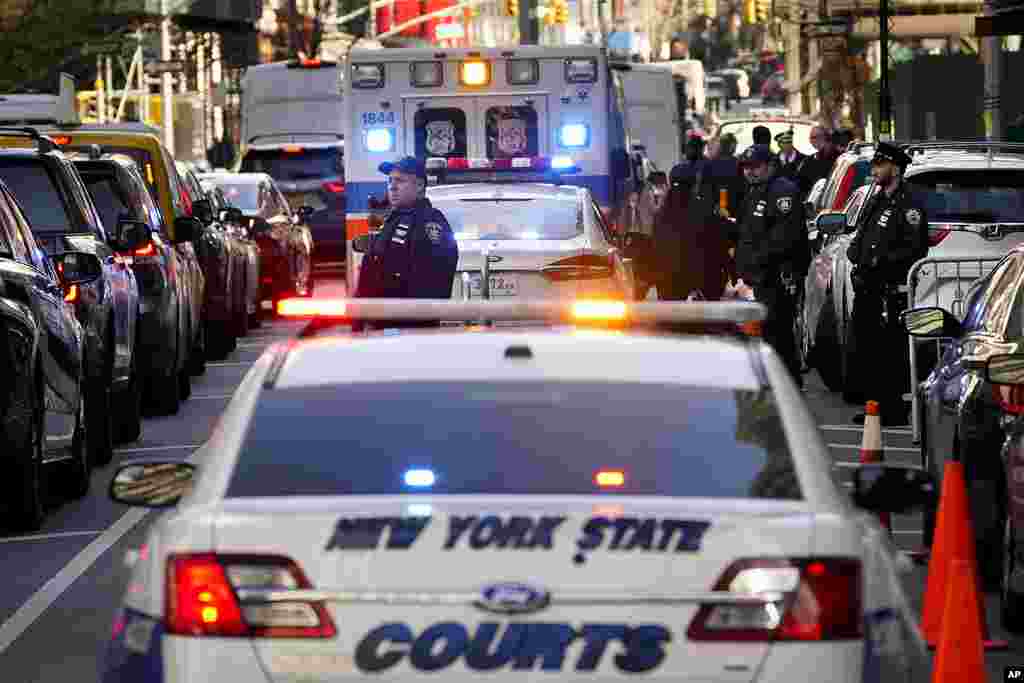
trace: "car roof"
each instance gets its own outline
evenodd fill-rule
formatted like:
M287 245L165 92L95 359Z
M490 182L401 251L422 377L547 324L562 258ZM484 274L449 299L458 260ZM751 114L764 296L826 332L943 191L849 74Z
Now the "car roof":
M294 343L273 379L274 388L292 388L380 382L469 381L575 381L608 382L608 367L614 365L616 382L681 384L752 390L765 386L750 341L722 337L700 336L686 337L628 332L547 328L520 330L497 329L478 332L440 330L381 336L327 336ZM603 355L608 362L597 362Z
M1024 155L1014 154L993 154L992 156L982 153L951 150L935 150L912 156L913 160L906 172L908 176L923 172L941 169L946 170L987 170L991 169L1016 170L1024 170Z
M272 181L271 175L261 172L253 172L251 173L208 173L198 174L199 180L208 180L214 182L218 180L230 181L235 184L256 184L263 181Z
M584 198L587 189L575 186L534 183L509 183L467 183L435 186L427 187L427 196L432 199L438 199L472 197L490 197L499 194L504 197L509 197L513 196L557 199Z

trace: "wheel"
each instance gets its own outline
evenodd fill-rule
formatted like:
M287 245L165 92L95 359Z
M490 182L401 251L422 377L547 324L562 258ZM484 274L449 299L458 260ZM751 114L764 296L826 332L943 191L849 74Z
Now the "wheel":
M137 343L134 348L130 377L127 386L117 393L115 401L115 418L114 439L118 444L136 441L141 435L142 430L141 409L141 388L137 368L137 353L139 348Z
M80 403L71 450L71 457L69 461L61 464L60 487L69 499L79 499L87 495L90 488L91 479L90 446L91 446L88 421L85 416L86 412L84 407Z
M29 381L15 382L4 430L0 431L0 443L6 453L10 453L14 465L11 480L11 518L13 527L19 531L37 531L42 526L45 516L44 502L45 498L44 482L42 476L43 446L45 438L45 414L43 406L43 384L40 377L35 382Z
M1003 627L1008 631L1015 634L1024 633L1024 593L1017 592L1013 583L1012 578L1017 562L1014 531L1012 520L1008 518L1004 526L1003 553L1003 573L1000 592L1000 610Z
M110 377L110 370L111 364L108 360L108 368L102 378L89 380L87 384L85 413L90 437L88 441L90 459L93 464L101 465L111 462L113 455L113 435L114 431L112 405L112 393Z
M832 301L831 290L826 294L826 300L822 308L815 333L815 341L811 356L812 363L827 388L834 393L842 390L843 380L841 360L840 355L841 349L837 335L834 305Z

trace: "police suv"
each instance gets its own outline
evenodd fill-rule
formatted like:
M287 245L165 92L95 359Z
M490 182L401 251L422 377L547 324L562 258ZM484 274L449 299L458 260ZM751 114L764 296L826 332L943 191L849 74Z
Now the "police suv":
M305 337L270 348L249 371L209 442L187 462L147 460L124 463L111 482L113 499L138 506L178 506L154 523L140 552L104 664L103 681L321 681L461 679L535 680L541 677L611 681L642 675L665 681L909 680L927 666L927 654L901 589L891 545L872 515L856 510L832 477L830 456L798 391L771 347L743 336L671 336L638 328L653 323L738 327L764 316L758 304L632 304L604 301L561 303L294 299L279 303L282 315L322 313ZM867 509L902 508L931 497L928 476L912 468L853 464L855 498ZM356 320L544 320L555 325L339 334Z

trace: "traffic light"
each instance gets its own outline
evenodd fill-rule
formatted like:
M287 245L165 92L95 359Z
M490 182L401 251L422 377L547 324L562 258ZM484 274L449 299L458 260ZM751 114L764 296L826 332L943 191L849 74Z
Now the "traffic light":
M743 9L743 14L745 23L750 24L757 24L757 11L756 0L744 0Z
M770 18L771 0L755 0L756 4L756 18L758 23L767 22Z
M546 25L551 26L555 24L555 15L554 2L557 0L550 0L550 2L539 6L543 8L543 20Z
M519 15L519 0L506 0L506 11L509 16L516 17Z
M569 11L568 0L554 0L555 4L554 6L555 12L555 22L559 24L568 24L569 20Z

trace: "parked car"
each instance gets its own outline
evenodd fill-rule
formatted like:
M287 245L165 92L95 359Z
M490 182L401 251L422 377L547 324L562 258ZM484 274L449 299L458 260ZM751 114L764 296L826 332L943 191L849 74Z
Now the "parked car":
M261 309L273 311L278 300L292 296L309 296L313 287L311 266L312 238L309 230L301 221L310 215L308 209L294 213L271 177L264 173L240 173L236 174L210 174L205 177L223 189L228 201L241 210L248 221L250 232L260 246Z
M241 249L229 238L195 174L180 162L177 167L187 202L186 212L197 219L202 225L202 229L194 242L205 279L204 310L206 356L219 361L236 348L239 334L236 310L236 266Z
M239 209L230 204L221 188L208 180L200 178L203 188L211 202L214 210L226 232L238 248L236 272L243 274L235 280L240 286L236 287L236 317L238 328L243 335L251 327L257 327L260 323L260 284L259 273L260 263L259 246L249 232L248 223Z
M180 406L180 392L167 389L178 385L180 376L189 372L189 295L187 277L178 252L166 229L162 214L146 187L144 179L135 161L124 155L99 154L98 146L93 154L72 158L105 224L112 225L124 220L141 222L149 232L149 240L121 256L130 263L138 283L140 302L137 342L136 365L142 388L144 410L152 414L174 414Z
M0 150L0 175L24 210L37 241L51 256L67 251L78 251L94 254L102 264L102 276L86 284L69 286L64 298L73 304L85 331L86 408L91 456L96 465L111 461L115 441L137 438L140 430L140 391L136 375L135 344L139 305L137 281L131 268L116 252L134 250L146 237L134 231L122 231L126 226L104 226L86 188L73 164L52 140L29 128L20 132L2 129L0 135L27 138L35 143L35 149L18 148Z
M946 462L952 457L964 463L980 573L990 588L999 587L1003 562L1003 543L1007 501L1007 480L1001 450L1004 440L999 401L985 374L987 359L993 355L1015 352L1024 342L1024 245L1013 250L985 277L972 288L963 321L944 308L920 306L904 314L907 332L915 337L948 341L937 365L917 388L921 401L921 440L922 458L940 479ZM925 541L931 538L934 515L926 515Z
M36 242L25 215L5 184L0 180L0 378L0 473L6 486L3 495L13 526L22 531L36 531L43 523L47 494L58 485L70 497L84 497L90 486L89 428L85 413L85 336L73 303L66 300L65 290L70 287L84 288L102 276L102 265L95 254L68 251L51 259Z

